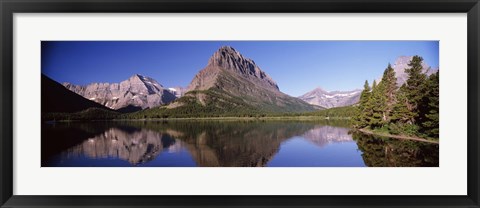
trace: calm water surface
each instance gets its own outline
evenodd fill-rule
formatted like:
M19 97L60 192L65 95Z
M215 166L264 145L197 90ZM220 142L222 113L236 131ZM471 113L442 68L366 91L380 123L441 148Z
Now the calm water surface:
M374 166L378 167L403 166L438 166L438 145L411 141L375 137L358 133L349 133L348 124L340 122L264 121L134 121L130 122L75 122L46 124L42 124L42 167L120 167L129 166L142 167L146 166L155 167L257 167L355 167Z

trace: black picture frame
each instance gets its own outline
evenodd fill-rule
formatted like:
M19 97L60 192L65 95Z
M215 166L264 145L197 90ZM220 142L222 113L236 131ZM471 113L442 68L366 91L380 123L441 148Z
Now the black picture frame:
M1 125L0 162L1 173L0 182L0 207L163 207L327 207L370 207L375 206L388 207L479 207L479 129L478 125L479 111L479 49L479 22L480 5L478 0L365 0L242 0L232 0L228 1L216 0L89 0L82 1L51 0L0 0L1 20L1 48L0 61L1 65L0 104ZM257 13L261 12L270 13L315 13L319 12L340 13L467 13L468 23L468 167L468 194L464 196L302 196L85 196L35 196L13 195L13 119L13 48L13 13L118 13L116 12L135 13L191 13L207 12L220 13Z

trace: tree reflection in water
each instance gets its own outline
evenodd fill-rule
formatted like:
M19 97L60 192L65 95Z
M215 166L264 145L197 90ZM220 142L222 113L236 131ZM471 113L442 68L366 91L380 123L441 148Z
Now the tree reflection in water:
M435 144L420 142L416 141L386 138L371 135L367 135L359 132L352 132L352 137L357 143L359 150L361 150L363 159L366 165L372 167L438 167L439 163L439 145Z

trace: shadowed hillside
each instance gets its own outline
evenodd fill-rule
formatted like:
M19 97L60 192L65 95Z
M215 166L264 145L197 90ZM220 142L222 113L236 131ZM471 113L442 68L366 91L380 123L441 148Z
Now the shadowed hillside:
M42 113L47 113L60 112L71 113L80 111L85 110L89 108L97 108L107 110L111 110L106 107L95 102L89 100L65 88L65 87L46 76L42 74L41 77L41 109Z

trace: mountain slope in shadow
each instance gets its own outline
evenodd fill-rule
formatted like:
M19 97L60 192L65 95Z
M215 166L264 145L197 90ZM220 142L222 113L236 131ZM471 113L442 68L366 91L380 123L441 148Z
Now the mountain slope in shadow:
M60 113L70 113L82 111L91 108L97 108L105 110L112 110L108 108L95 102L89 100L67 89L62 85L43 74L41 76L41 113L51 113L55 112Z

